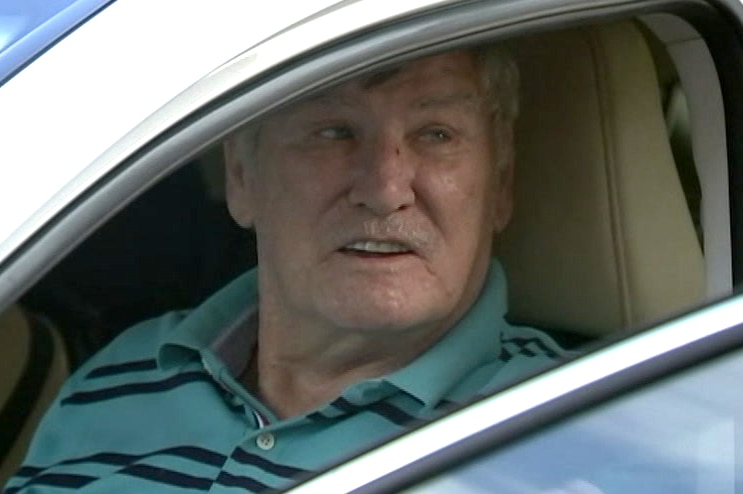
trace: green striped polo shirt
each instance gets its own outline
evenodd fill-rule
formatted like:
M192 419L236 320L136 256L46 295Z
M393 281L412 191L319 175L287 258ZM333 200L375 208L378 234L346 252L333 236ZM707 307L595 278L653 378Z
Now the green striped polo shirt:
M53 493L81 489L89 493L206 491L211 493L260 492L281 488L331 463L402 432L422 420L431 419L450 407L553 362L563 354L553 341L535 329L511 326L505 321L506 305L505 276L499 264L494 260L478 300L450 332L410 364L383 377L361 381L346 388L340 396L305 415L280 420L236 380L248 362L255 339L254 317L257 298L257 274L255 270L242 275L193 311L173 312L129 329L75 372L68 380L39 427L23 466L8 484L6 493Z

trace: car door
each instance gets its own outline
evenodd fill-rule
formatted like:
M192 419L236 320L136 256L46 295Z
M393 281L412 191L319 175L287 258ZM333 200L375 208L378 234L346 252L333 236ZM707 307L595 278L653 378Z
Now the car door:
M336 468L291 491L310 492L332 485L337 492L373 493L390 492L428 493L437 492L569 493L580 494L634 492L663 493L735 493L743 490L743 450L741 394L736 383L743 377L741 297L712 306L577 359L562 368L485 399Z
M249 34L237 19L250 17L254 27L262 18L243 2L225 2L219 15L199 19L204 10L191 5L165 45L160 27L167 24L175 3L152 12L146 1L122 0L102 12L0 88L0 103L7 115L22 116L18 122L6 118L0 134L9 137L0 152L2 163L19 163L18 171L3 167L4 198L12 198L11 190L29 191L17 203L8 199L9 214L3 232L0 300L4 306L15 301L86 236L152 186L215 144L239 126L256 120L275 109L355 76L431 53L489 42L518 40L533 35L624 21L638 24L660 42L673 61L690 107L694 162L702 188L702 245L704 249L704 296L693 303L729 294L740 279L739 250L743 213L738 192L742 178L738 165L743 154L736 132L742 120L743 106L735 96L741 87L740 3L734 1L682 2L636 1L445 2L318 2L287 18L280 5L270 10L271 27ZM118 44L112 59L95 52L92 41L110 28L112 39L129 39L120 19L149 21L133 53ZM83 55L66 69L90 76L90 80L70 81L37 94L27 88L49 81L77 45L84 45ZM578 341L601 339L649 321L619 320L607 330L578 335ZM163 59L178 67L150 83L147 77L160 72ZM220 38L219 49L204 51L200 39ZM45 164L55 173L40 180L34 165ZM97 55L103 64L93 70L86 64ZM232 17L228 30L218 23L221 16ZM197 65L187 61L192 52L201 54ZM673 317L671 310L652 316L659 319ZM46 119L43 111L27 112L30 107L49 111ZM681 304L672 310L679 312L689 308ZM650 202L645 211L659 208ZM86 98L94 88L95 99ZM69 134L57 129L74 128ZM122 67L114 60L127 60Z

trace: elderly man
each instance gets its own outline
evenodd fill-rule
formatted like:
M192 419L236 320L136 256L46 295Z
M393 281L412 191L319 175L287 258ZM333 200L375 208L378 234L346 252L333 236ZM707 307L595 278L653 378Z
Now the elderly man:
M9 491L54 491L85 486L96 492L169 492L184 488L221 492L239 488L256 491L286 486L290 481L368 445L404 430L413 421L435 417L446 406L460 403L550 362L561 353L551 340L535 330L510 326L505 320L505 278L497 261L491 261L492 237L505 228L511 213L511 186L513 171L512 124L516 111L516 73L512 63L495 49L434 55L352 81L284 109L228 138L225 144L228 206L238 224L256 231L260 267L240 277L192 312L170 314L134 327L91 360L70 379L40 427L25 466L11 482Z

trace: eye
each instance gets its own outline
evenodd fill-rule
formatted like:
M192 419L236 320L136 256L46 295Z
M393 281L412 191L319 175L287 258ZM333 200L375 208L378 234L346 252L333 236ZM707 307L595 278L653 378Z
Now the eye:
M445 143L451 141L453 137L452 133L445 129L440 128L426 129L421 135L422 140L434 143Z
M345 140L354 138L354 133L352 129L348 126L344 125L337 125L335 126L327 127L320 130L318 133L319 136L326 139L339 140Z

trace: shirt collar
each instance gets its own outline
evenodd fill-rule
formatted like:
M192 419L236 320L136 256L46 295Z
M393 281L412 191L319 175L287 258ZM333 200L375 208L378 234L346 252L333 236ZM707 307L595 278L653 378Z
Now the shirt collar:
M255 343L257 326L256 322L258 293L257 288L257 269L253 269L240 276L224 287L187 315L160 345L157 358L159 368L165 369L180 365L192 359L195 354L210 350L226 364L232 375L239 376L248 361L250 349Z
M500 353L501 343L501 334L508 325L504 318L507 311L507 296L505 274L498 261L492 260L483 288L475 303L453 328L433 346L407 366L386 376L384 380L420 400L426 408L434 408L450 394L458 394L457 385L463 382L467 376L484 364L493 362Z

